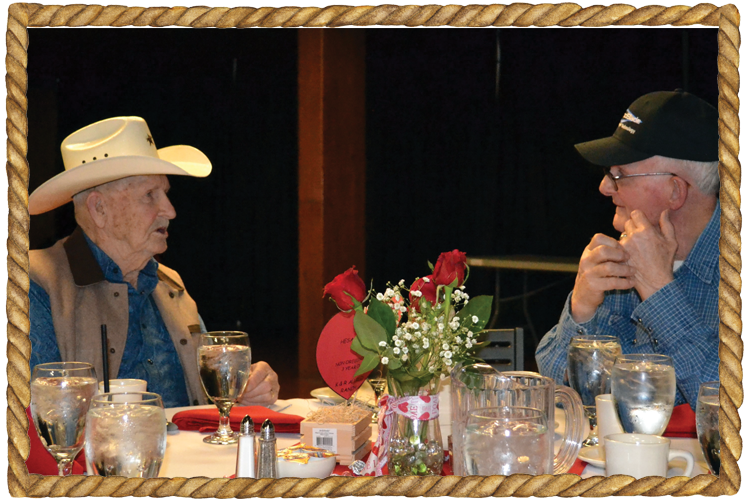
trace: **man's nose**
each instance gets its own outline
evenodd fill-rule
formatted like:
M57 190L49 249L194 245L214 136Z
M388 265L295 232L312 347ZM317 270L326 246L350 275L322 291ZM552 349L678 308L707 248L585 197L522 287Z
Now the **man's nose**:
M176 212L168 197L165 195L162 202L161 210L162 214L166 219L170 220L176 218Z
M615 182L606 175L604 175L601 181L599 186L599 190L603 195L612 197L616 191Z

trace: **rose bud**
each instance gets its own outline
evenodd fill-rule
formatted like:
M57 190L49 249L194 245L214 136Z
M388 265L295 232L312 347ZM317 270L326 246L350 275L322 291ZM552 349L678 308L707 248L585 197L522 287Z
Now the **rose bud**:
M466 256L465 252L461 252L456 249L451 252L445 252L440 255L434 267L433 273L435 285L451 285L457 279L456 287L460 287L464 281L466 266Z
M343 311L350 311L354 308L352 297L361 303L364 300L367 294L365 283L358 275L358 272L353 265L352 268L337 276L329 283L324 288L324 296L329 295L336 303L339 309Z

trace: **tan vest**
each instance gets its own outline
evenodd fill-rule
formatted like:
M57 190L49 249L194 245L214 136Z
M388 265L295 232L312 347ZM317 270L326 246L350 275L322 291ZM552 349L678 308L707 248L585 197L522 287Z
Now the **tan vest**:
M77 228L71 236L59 241L49 249L30 251L30 278L44 289L49 295L53 323L62 361L81 361L93 364L101 381L103 372L101 341L101 324L107 324L109 352L108 358L110 378L117 378L126 342L129 318L127 285L108 282L86 242L81 229ZM200 320L195 302L188 294L178 273L160 264L157 271L159 281L153 293L154 300L174 344L183 368L188 395L193 404L207 404L207 399L200 383L196 357L200 331Z

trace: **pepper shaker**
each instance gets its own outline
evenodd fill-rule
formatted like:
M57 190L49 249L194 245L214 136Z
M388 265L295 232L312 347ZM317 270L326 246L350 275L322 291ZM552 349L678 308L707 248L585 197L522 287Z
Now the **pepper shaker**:
M241 478L255 478L256 474L255 459L255 439L254 424L252 419L249 415L245 415L240 426L240 433L238 441L237 459L236 466L236 477Z
M277 478L277 464L276 441L274 424L267 418L262 425L259 438L259 446L257 478Z

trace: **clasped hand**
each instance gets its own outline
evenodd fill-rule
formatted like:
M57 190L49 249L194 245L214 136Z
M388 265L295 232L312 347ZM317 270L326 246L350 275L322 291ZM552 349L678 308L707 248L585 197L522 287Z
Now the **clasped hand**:
M602 234L596 234L583 252L571 300L571 313L575 322L582 323L591 319L604 299L604 292L611 290L624 290L635 288L643 301L673 280L673 265L677 247L674 228L669 219L668 210L661 213L658 228L651 224L641 211L634 210L625 225L625 236L619 241Z
M238 405L263 405L267 406L272 404L278 399L279 389L278 376L266 362L262 361L251 365L251 373L245 391L238 401Z

